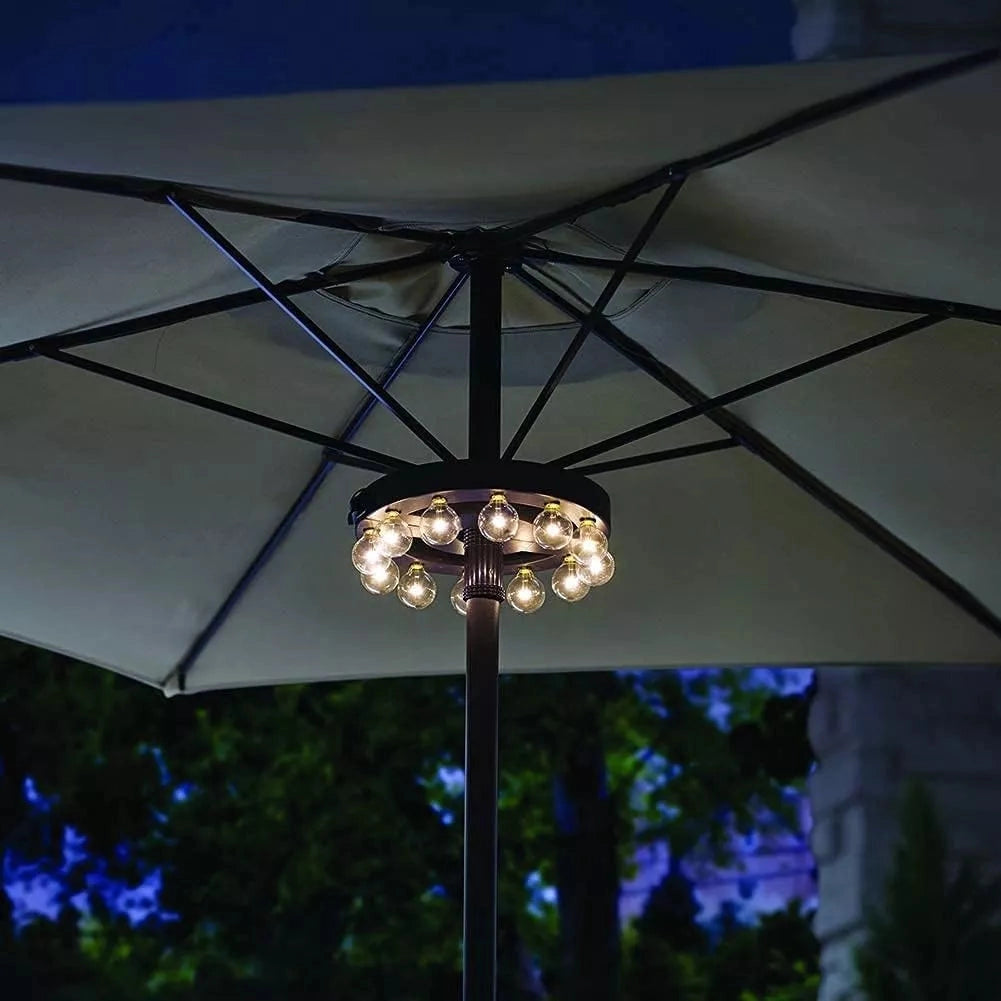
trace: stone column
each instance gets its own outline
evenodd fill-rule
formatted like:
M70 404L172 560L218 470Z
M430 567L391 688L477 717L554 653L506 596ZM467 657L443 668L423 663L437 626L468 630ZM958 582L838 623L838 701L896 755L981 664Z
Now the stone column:
M898 805L906 778L919 777L934 795L956 853L976 856L991 866L1001 867L1001 666L994 668L946 667L831 667L818 670L818 689L810 717L810 737L820 764L810 780L810 799L813 816L812 844L819 872L819 906L814 929L822 945L823 981L819 1001L842 1001L854 985L853 951L860 938L865 905L880 899L898 834Z
M1001 35L1001 2L997 0L796 0L797 15L792 34L793 49L796 59L850 58L866 56L972 51L996 44Z

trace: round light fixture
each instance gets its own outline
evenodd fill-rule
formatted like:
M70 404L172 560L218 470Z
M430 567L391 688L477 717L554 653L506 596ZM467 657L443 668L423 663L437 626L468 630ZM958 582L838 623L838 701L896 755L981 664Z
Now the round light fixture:
M577 472L544 464L500 459L485 462L461 460L413 466L391 472L359 491L352 499L350 517L358 537L351 555L366 590L379 596L395 590L402 604L415 609L427 608L436 598L438 576L456 613L467 616L467 595L504 602L521 615L533 614L544 606L549 588L541 578L542 571L552 571L551 589L563 600L575 603L612 578L616 563L606 547L611 518L608 496L600 486Z

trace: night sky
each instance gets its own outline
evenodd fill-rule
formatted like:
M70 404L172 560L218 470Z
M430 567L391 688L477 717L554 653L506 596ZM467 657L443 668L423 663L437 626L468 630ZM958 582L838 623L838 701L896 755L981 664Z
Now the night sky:
M791 58L789 35L793 19L793 0L524 0L433 3L396 0L368 3L241 0L168 0L159 4L132 0L53 0L16 4L5 10L0 42L0 102L106 101L199 98L346 88L574 77L785 61Z

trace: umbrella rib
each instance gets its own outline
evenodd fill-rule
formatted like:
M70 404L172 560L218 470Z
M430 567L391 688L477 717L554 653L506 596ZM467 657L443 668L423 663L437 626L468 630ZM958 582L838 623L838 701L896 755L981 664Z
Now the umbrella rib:
M598 298L582 321L577 333L565 351L509 442L502 457L507 460L513 458L582 347L596 320L603 312L628 273L631 264L637 259L665 214L678 195L684 182L682 178L671 182L635 237L623 258L617 264Z
M579 467L576 471L582 474L590 475L669 461L740 447L741 443L733 437L699 443L640 454Z
M0 347L0 365L37 356L39 345L61 349L70 349L109 341L152 330L158 330L187 321L270 301L267 295L257 287L127 319L59 334L52 334ZM388 274L441 260L442 252L429 250L404 257L322 273L317 273L277 283L276 287L283 295L293 296L359 280Z
M1001 638L1001 619L958 581L863 510L807 470L745 421L723 407L707 412L706 417L755 455L937 591L995 636ZM704 404L711 398L672 368L655 357L644 347L627 336L610 320L602 316L596 323L595 334L649 375L693 406ZM568 316L576 319L582 312L557 293L551 293L550 301L560 306Z
M942 322L942 317L920 317L822 354L731 390L669 414L560 457L552 461L561 466L569 466L642 439L658 432L708 414L712 411L735 403L887 344Z
M995 47L896 75L861 89L819 102L782 117L766 127L697 155L675 161L636 179L565 207L501 230L511 239L521 239L573 221L583 215L635 199L670 181L732 161L782 140L883 101L973 70L998 60L1001 50Z
M735 288L741 288L794 296L883 311L933 314L1001 326L1001 310L962 302L827 285L819 283L754 274L726 268L685 266L636 261L629 268L629 273ZM528 247L520 254L524 260L559 264L603 270L615 270L620 262L611 258L598 258Z
M297 497L207 624L197 636L175 667L161 682L161 688L176 680L179 690L185 690L187 676L200 655L225 623L239 602L285 540L299 518L306 510L328 476L338 463L334 456L327 454L322 459ZM380 376L380 382L387 387L400 374L466 282L468 276L464 271L454 281L421 325L401 347ZM366 396L338 432L338 439L349 441L357 434L374 409L376 400L371 396Z
M39 344L38 354L43 357L105 378L275 432L299 440L324 447L339 456L339 461L355 467L383 473L411 466L409 462L277 419L195 393L90 359Z
M321 348L336 361L391 413L441 459L452 460L456 457L438 438L359 364L313 320L284 294L241 252L192 207L170 193L167 197L168 202L226 257L236 266Z
M134 199L166 205L171 194L179 195L188 203L204 209L260 217L357 233L385 235L423 243L439 243L448 237L447 233L419 228L371 216L314 209L262 202L256 200L170 181L141 177L70 171L8 163L1 163L0 180L40 185Z

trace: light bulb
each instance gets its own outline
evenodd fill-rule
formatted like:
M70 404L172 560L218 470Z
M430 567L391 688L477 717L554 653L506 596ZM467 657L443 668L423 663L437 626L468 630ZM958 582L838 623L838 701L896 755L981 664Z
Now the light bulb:
M388 509L378 528L378 543L381 550L387 557L397 557L406 553L411 547L413 540L412 532L397 509Z
M582 561L586 561L595 556L601 556L607 551L608 541L606 535L597 527L596 520L592 517L588 516L581 519L577 533L573 537L570 543L570 550L573 555Z
M561 507L559 502L550 502L545 504L543 511L536 517L533 523L533 535L539 546L547 550L554 551L562 549L570 543L574 530L572 521L561 513Z
M467 603L463 595L464 586L465 586L464 576L460 576L451 591L450 597L451 603L456 612L465 617L467 613Z
M353 564L360 573L369 574L378 569L387 570L390 562L389 557L381 550L379 543L378 530L374 528L364 529L362 537L353 546L351 555Z
M436 585L433 579L425 570L423 564L415 561L403 576L397 589L398 596L403 603L409 607L416 609L423 609L427 607L434 601L436 594Z
M502 543L510 540L516 535L519 527L519 517L515 508L508 503L504 494L499 492L491 495L490 501L484 507L479 514L477 522L480 533L489 540L498 543Z
M369 573L360 573L360 579L363 587L372 594L381 595L390 593L397 587L400 577L399 570L395 562L389 560L387 568L379 567Z
M450 507L445 497L441 496L434 496L430 505L422 514L420 528L421 537L428 544L434 546L443 546L448 545L456 539L461 529L461 521L456 511Z
M518 612L526 614L531 614L543 606L546 596L544 586L531 569L523 566L517 573L508 586L506 593L508 604Z
M579 573L580 565L577 559L573 555L569 555L564 558L563 564L553 573L551 584L554 593L561 598L569 602L577 602L586 596L590 590L590 585L583 580Z
M593 587L601 586L611 579L615 571L615 559L607 549L601 556L592 556L581 561L579 567L579 575L583 581Z

